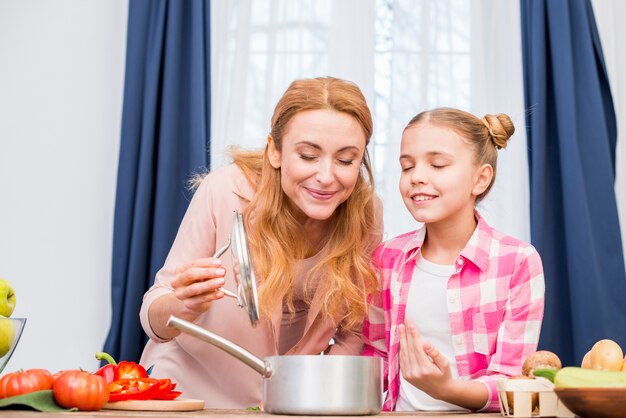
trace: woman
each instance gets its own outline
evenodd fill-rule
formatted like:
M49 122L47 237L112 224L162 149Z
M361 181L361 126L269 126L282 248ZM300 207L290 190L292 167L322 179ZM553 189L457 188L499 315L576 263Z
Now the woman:
M167 318L172 314L195 323L232 341L260 357L287 354L359 354L361 349L360 328L366 309L366 297L375 287L376 278L369 264L369 257L382 236L382 219L374 194L372 176L366 147L372 132L371 115L361 91L352 83L328 77L294 81L275 107L264 152L233 151L234 164L213 171L203 179L192 200L164 266L157 274L154 284L144 297L140 315L143 327L150 338L140 361L146 366L154 366L152 376L172 378L185 397L204 399L206 408L242 408L258 405L262 398L262 378L247 366L214 347L166 326ZM257 277L261 318L259 325L252 329L246 313L231 299L220 300L225 296L218 288L235 291L229 252L218 259L210 257L229 240L233 210L243 211L249 239L252 263Z

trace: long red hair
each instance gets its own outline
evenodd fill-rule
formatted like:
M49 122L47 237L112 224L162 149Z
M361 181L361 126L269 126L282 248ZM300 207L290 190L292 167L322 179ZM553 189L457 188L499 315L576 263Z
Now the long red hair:
M353 192L337 209L332 218L333 224L324 255L308 274L305 283L305 296L310 301L313 284L309 279L319 272L324 273L323 290L322 313L333 319L341 328L352 329L359 327L367 311L367 295L376 289L376 277L370 266L370 256L376 243L377 225L375 225L373 177L368 154L366 149L361 165L360 174ZM256 190L254 198L243 214L249 226L252 213L254 226L247 228L252 259L258 279L259 302L261 314L267 318L284 299L292 309L293 272L291 267L296 261L304 258L309 249L301 234L301 226L289 210L288 200L281 187L280 170L273 168L269 161L266 147L264 151L246 151L234 148L231 152L234 161L242 170ZM287 124L299 111L325 109L346 113L355 118L363 130L367 144L372 134L373 125L371 114L364 97L359 88L352 83L331 77L298 80L292 83L278 102L271 121L271 135L277 149L281 151L283 134Z

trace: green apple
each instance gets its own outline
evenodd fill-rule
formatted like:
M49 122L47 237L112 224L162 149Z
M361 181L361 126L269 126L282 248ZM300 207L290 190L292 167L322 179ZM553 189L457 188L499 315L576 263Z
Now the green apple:
M15 330L13 322L11 319L0 317L0 357L3 357L9 352L14 340L15 336Z
M0 315L9 318L12 314L14 310L16 302L16 296L12 286L8 281L4 279L0 279Z

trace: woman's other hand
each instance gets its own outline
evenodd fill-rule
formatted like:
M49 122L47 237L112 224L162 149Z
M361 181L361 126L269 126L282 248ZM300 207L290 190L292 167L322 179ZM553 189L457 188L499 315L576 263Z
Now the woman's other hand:
M174 315L188 321L193 321L202 313L209 309L211 303L224 297L224 293L219 288L225 284L224 276L226 271L218 258L209 257L198 259L179 265L174 273L174 277L170 283L173 288L174 292L163 295L154 300L150 306L148 313L149 323L152 330L158 337L164 340L170 340L181 333L177 329L167 326L167 322L170 316Z
M182 302L184 309L188 310L191 315L195 314L196 316L207 310L213 301L223 298L225 294L219 289L224 285L225 281L224 276L226 271L218 258L209 257L194 260L188 263L183 264L178 267L175 272L175 276L171 282L176 298Z

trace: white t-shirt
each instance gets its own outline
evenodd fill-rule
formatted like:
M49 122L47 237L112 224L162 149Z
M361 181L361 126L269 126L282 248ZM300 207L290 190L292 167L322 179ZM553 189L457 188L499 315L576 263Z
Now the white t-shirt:
M422 340L431 342L449 361L453 379L459 378L453 348L446 298L447 282L455 270L455 265L439 265L424 259L420 253L417 260L410 287L406 308L405 319L410 320L415 324L421 335ZM403 378L401 373L400 390L396 406L396 411L409 411L422 410L426 411L467 410L456 405L435 399L415 387Z

